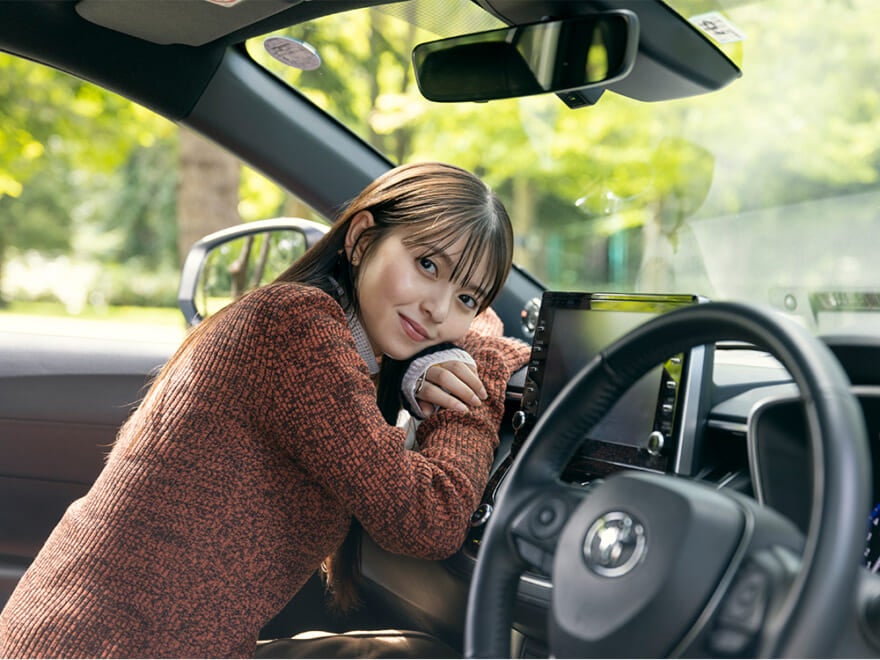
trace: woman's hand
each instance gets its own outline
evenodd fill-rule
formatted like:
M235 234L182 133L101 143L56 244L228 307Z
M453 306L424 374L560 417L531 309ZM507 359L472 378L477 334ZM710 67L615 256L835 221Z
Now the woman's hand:
M439 408L453 409L463 412L467 411L469 407L480 406L488 394L478 376L476 367L465 362L454 360L430 366L415 387L415 396L422 414L427 418Z

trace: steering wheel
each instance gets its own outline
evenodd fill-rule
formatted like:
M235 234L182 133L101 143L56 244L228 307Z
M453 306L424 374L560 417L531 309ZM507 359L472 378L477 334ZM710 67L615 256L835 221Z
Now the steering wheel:
M597 356L568 384L538 422L504 479L482 541L469 593L465 632L466 657L510 657L510 635L520 575L529 568L552 576L553 586L547 624L550 655L556 657L603 657L756 656L830 657L836 637L851 612L862 552L871 481L864 418L844 372L827 347L801 327L771 311L744 304L719 302L692 306L664 314L633 330ZM561 474L589 430L637 379L672 355L722 340L744 341L770 351L786 368L801 391L809 433L813 489L810 520L806 538L788 520L747 496L676 476L622 470L585 488L562 483Z

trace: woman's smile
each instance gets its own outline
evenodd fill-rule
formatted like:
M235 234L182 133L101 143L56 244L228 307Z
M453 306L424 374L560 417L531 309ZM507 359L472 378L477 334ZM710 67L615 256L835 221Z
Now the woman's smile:
M421 325L405 315L399 314L400 322L405 334L414 341L419 342L430 340L430 335Z

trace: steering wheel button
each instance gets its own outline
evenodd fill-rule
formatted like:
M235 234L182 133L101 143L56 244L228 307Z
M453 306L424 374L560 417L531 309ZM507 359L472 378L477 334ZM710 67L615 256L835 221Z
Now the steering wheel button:
M566 504L560 499L552 498L540 503L535 509L530 521L530 529L536 538L544 540L553 536L561 530L565 522L567 510Z
M751 642L751 636L741 631L722 627L713 631L709 640L709 645L712 653L720 656L733 657L741 657Z
M767 576L757 568L747 568L735 582L725 601L721 613L721 625L725 627L734 627L747 632L754 632L760 629L767 606L768 596L768 589Z

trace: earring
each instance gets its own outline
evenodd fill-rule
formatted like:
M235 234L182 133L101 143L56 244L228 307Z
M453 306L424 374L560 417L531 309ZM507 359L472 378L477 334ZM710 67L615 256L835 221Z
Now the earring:
M351 259L351 264L356 267L358 266L360 261L359 257L353 255Z

